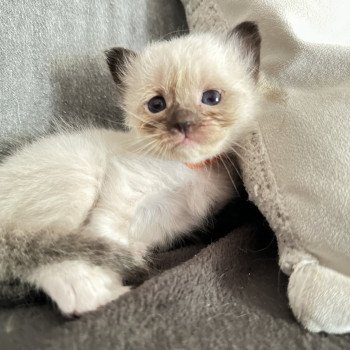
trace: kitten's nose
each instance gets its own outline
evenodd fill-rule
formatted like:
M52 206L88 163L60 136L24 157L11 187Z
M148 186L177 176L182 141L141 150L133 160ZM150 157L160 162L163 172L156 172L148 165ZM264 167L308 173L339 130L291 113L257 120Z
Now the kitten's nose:
M186 134L187 134L192 131L192 126L195 124L191 121L182 121L184 122L179 122L174 124L174 128L181 132L181 133Z
M192 132L195 128L197 123L197 115L191 111L183 109L176 109L171 115L168 121L168 126L169 130L172 130L177 131L184 134L188 134Z

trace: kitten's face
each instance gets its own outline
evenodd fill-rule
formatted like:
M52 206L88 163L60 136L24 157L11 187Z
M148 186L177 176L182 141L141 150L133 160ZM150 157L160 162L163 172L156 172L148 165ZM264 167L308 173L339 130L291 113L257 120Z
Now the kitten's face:
M256 102L255 78L258 64L254 60L259 48L244 46L242 39L233 31L230 39L224 39L208 34L192 35L150 45L139 56L128 51L123 51L122 60L116 59L111 63L111 52L118 53L118 48L107 53L112 72L116 81L123 86L123 105L126 112L126 122L129 127L137 131L143 150L164 158L194 163L203 161L230 150L241 134L251 123L254 113ZM127 63L123 71L112 64ZM257 29L255 25L253 34L258 35Z

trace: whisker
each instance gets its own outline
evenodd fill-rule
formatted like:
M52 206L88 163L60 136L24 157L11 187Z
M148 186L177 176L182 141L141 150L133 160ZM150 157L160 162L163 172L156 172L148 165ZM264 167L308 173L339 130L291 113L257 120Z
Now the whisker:
M162 143L160 156L163 160L164 159L167 152L167 149L168 145L167 144L163 144Z
M119 140L118 143L118 145L130 147L134 147L142 143L146 140L153 139L154 137L154 135L146 135L141 138L143 139L138 138L134 139Z
M221 154L219 157L219 158L221 161L226 170L229 177L238 195L239 195L238 189L237 188L231 175L228 168L226 167L225 163L222 158Z
M160 128L165 126L162 124L164 123L159 122L155 120L148 120L148 121L140 117L134 113L128 111L127 113L140 121L144 124L148 124L154 126L156 128L162 129Z
M151 147L147 149L145 154L148 155L152 152L153 154L153 150L158 146L159 146L159 140L155 140L155 141Z
M175 35L180 36L177 34L184 34L182 33L188 34L188 29L177 29L177 30L170 32L169 32L162 36L159 40L167 40L171 37Z
M247 162L239 152L233 147L231 147L231 149L240 159L240 160L246 164L248 164Z
M165 157L168 152L169 147L169 143L165 143L164 150L164 154L163 152L162 156L164 159Z
M142 151L147 150L150 146L155 144L159 140L156 139L152 140L146 144L139 148L133 151L137 154L143 154Z
M105 121L110 124L120 126L124 128L126 127L125 123L121 121L115 120L107 117L103 117L102 120Z
M208 176L210 180L211 177L213 165L213 162L210 162L209 165L209 169Z
M245 147L238 143L234 141L231 141L234 145L242 149L247 153L250 154L254 154L250 151Z
M236 166L229 156L228 156L226 157L225 157L231 164L241 180L242 180L241 174L240 173Z
M162 143L158 140L156 140L160 143L158 145L158 149L155 153L155 156L158 158L162 157L161 156L162 147Z

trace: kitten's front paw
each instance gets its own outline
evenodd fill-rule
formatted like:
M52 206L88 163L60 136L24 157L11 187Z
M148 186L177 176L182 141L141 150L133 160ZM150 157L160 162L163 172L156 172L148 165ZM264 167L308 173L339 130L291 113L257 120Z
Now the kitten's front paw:
M350 278L342 274L328 268L309 261L302 261L294 267L294 270L290 277L288 288L288 293L290 305L297 319L309 330L313 332L318 332L323 331L329 333L335 333L340 334L350 332Z
M81 261L67 261L48 265L38 268L32 272L27 281L32 283L49 295L53 301L57 304L62 313L69 315L79 315L85 312L92 311L103 305L117 298L129 290L129 288L122 285L121 279L120 275L114 272L109 269L91 265Z

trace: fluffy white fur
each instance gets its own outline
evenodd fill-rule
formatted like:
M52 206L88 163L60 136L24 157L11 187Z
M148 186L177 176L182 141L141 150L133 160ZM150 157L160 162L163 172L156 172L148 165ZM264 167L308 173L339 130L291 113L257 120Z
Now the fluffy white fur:
M54 263L47 266L42 266L35 269L27 277L27 281L39 287L50 296L55 301L62 313L69 315L78 315L85 312L91 311L117 298L129 290L130 288L126 286L122 286L121 276L109 269L103 268L99 266L90 265L82 261L66 261L59 263Z
M163 245L177 237L201 225L211 209L221 207L235 192L226 171L191 170L180 162L160 160L156 158L138 155L126 149L127 139L133 137L131 133L92 129L70 134L47 137L24 149L8 159L0 169L0 181L2 185L0 189L0 223L7 230L39 231L48 230L59 235L74 231L78 234L100 235L116 241L129 250L137 260L141 260L147 249L159 245ZM121 277L109 270L99 270L100 276L97 276L96 267L92 268L83 262L67 262L38 268L27 276L27 280L45 291L58 305L62 312L75 313L92 310L122 293L125 289L121 283ZM93 292L102 295L95 298L85 297ZM91 291L84 289L84 285L93 287ZM113 286L109 294L104 291Z
M94 128L42 138L6 159L0 168L0 221L3 232L49 232L59 236L74 232L78 235L100 237L117 243L132 254L135 260L141 262L147 250L155 246L167 244L176 238L203 224L207 216L221 207L235 194L228 164L193 170L187 167L184 162L198 162L230 151L252 122L257 98L254 80L250 75L250 58L242 56L239 39L234 35L228 40L205 34L189 36L150 45L128 65L123 73L124 93L123 105L126 112L126 121L131 130L127 133ZM35 268L20 278L45 291L57 304L63 313L76 314L92 310L116 298L128 289L122 285L122 276L106 267L92 265L80 259L51 263ZM157 115L150 115L146 108L148 99L161 93L169 106L174 105L189 109L208 122L200 126L197 141L189 146L178 146L172 141L175 136L167 131ZM201 93L208 89L218 89L222 94L222 102L217 106L204 106L201 102ZM154 129L142 128L147 123L156 123ZM161 113L164 120L168 117Z

